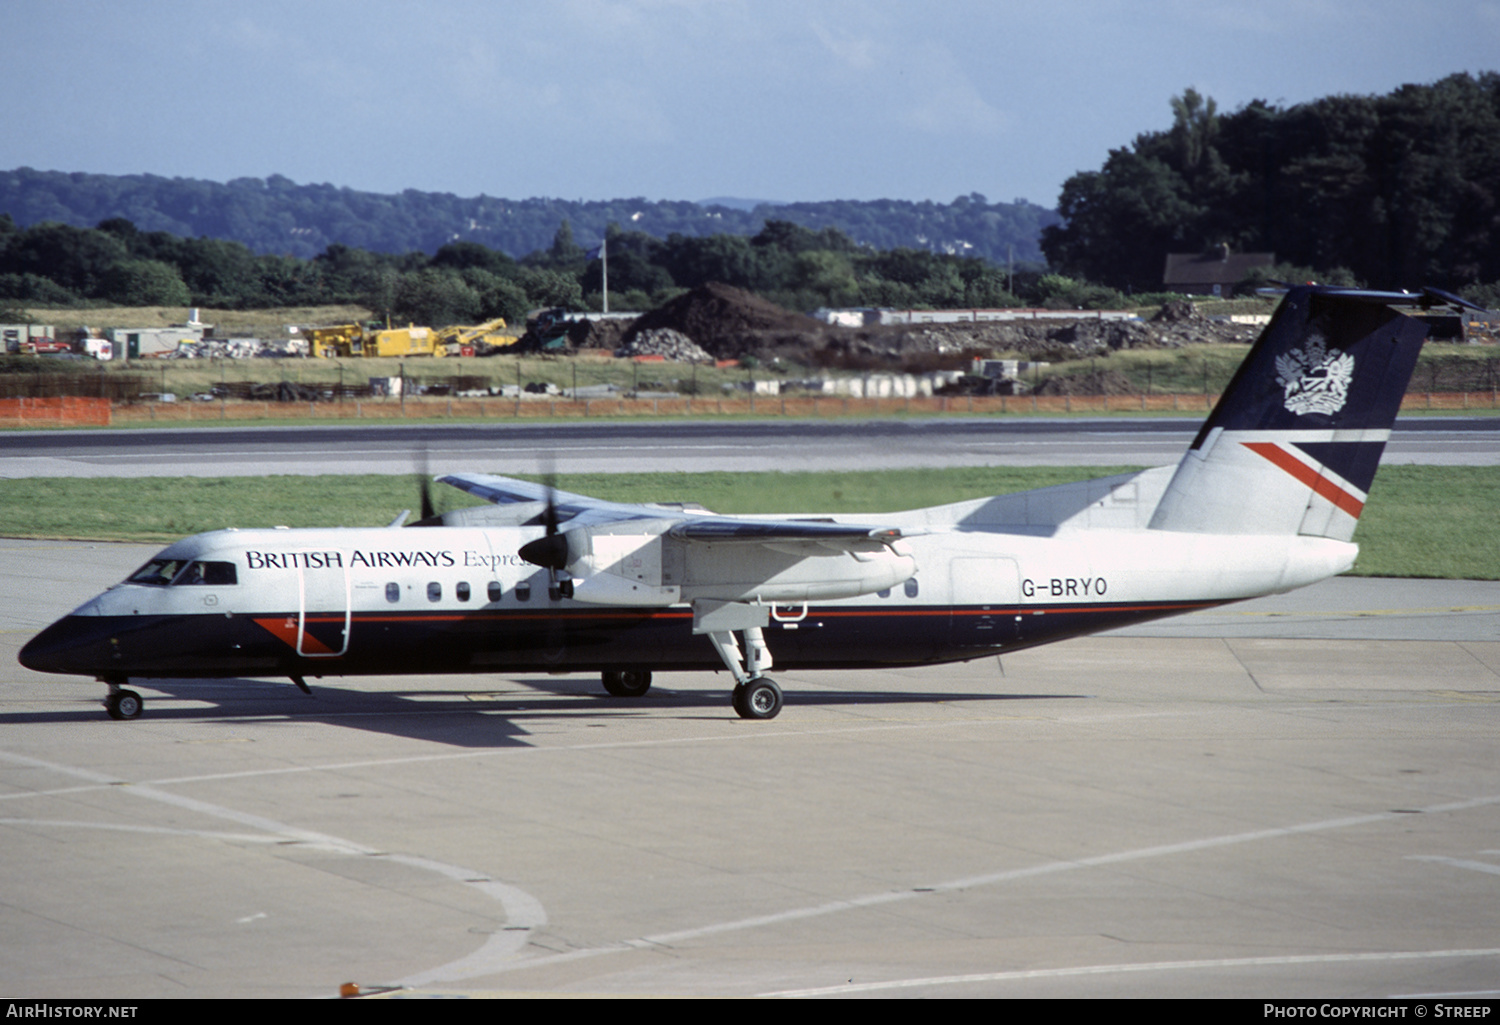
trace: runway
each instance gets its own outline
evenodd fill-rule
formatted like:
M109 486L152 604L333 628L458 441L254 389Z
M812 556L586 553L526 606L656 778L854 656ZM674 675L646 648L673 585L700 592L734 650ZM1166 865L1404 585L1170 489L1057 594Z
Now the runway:
M701 420L580 423L218 428L0 433L0 479L31 477L254 476L273 474L410 474L425 463L434 474L469 471L492 473L817 470L951 466L1059 465L1164 465L1178 461L1199 427L1199 420L1171 418L1059 419L991 419L931 418L872 420ZM1387 464L1500 465L1500 418L1408 417L1398 420L1385 454Z
M29 673L14 654L34 630L146 560L149 547L0 541L0 809L0 990L13 997L331 997L346 980L416 995L1014 996L1391 997L1493 1001L1500 951L1493 924L1500 909L1500 584L1337 580L1290 595L969 664L931 669L780 675L788 706L773 722L742 721L730 710L722 674L664 674L644 699L609 699L586 677L490 676L315 681L310 699L283 681L162 682L144 686L144 718L116 724L98 707L103 685Z

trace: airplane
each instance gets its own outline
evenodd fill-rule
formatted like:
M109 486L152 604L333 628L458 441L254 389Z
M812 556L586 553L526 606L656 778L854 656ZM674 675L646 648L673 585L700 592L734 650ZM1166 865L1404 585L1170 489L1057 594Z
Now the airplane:
M139 570L48 627L23 647L19 661L35 671L93 676L107 685L106 711L114 719L135 719L144 705L129 679L284 676L308 694L307 677L442 673L597 672L609 695L634 698L647 693L656 670L729 670L733 709L742 718L767 721L782 711L784 695L768 671L918 666L969 660L1309 585L1352 568L1358 549L1351 539L1422 344L1435 324L1473 304L1436 289L1405 293L1306 285L1291 287L1177 466L902 512L867 516L729 516L685 504L617 504L510 478L462 473L438 478L490 503L436 515L424 490L421 519L380 528L218 530L175 542Z

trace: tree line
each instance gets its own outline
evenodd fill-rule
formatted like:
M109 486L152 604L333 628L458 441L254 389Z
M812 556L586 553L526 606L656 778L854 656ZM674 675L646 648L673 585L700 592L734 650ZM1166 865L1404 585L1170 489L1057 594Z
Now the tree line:
M1065 223L1043 229L1042 248L1056 270L1123 290L1159 289L1167 252L1211 252L1226 244L1240 252L1274 252L1280 265L1271 275L1386 288L1437 286L1500 300L1500 102L1500 73L1457 74L1430 85L1406 85L1384 96L1338 95L1283 108L1258 100L1225 115L1213 101L1190 89L1172 100L1173 122L1169 129L1140 135L1128 146L1112 150L1101 169L1079 173L1066 181L1058 204Z
M0 304L12 307L104 303L125 306L197 306L235 309L355 303L381 316L437 326L503 317L514 325L536 308L598 309L603 305L604 263L598 250L584 250L566 220L556 228L549 244L519 259L474 241L448 242L433 253L386 254L336 243L309 259L255 253L241 243L206 237L185 238L163 231L143 231L126 218L110 218L89 229L49 222L22 229L7 214L0 214ZM808 311L820 306L878 306L904 308L995 307L1025 305L1075 306L1101 297L1096 289L1046 273L1038 263L1006 267L979 258L909 248L879 249L858 243L837 227L815 229L772 219L755 236L673 234L664 239L612 225L605 231L611 308L647 310L713 280L747 289L787 308Z

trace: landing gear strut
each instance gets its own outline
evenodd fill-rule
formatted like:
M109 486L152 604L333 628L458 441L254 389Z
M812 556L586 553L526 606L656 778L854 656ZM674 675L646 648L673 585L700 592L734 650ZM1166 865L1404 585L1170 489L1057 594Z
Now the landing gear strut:
M783 695L778 685L762 673L771 667L772 661L761 626L742 628L739 633L744 639L744 654L733 630L709 631L708 636L725 665L735 677L736 683L732 696L732 705L737 714L743 718L764 720L773 718L780 712L783 702Z
M602 683L606 692L615 697L638 697L644 695L650 688L652 681L652 672L648 670L631 669L623 670L606 671L602 673Z
M108 715L114 720L132 720L139 717L143 709L143 701L140 695L135 691L122 687L123 680L103 680L108 685L109 691L104 701L104 705Z

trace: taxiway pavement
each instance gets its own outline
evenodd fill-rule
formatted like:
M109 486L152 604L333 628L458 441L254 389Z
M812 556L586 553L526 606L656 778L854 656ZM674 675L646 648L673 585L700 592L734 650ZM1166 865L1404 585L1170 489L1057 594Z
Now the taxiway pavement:
M101 711L102 685L27 672L14 654L33 631L147 559L143 546L0 541L0 862L0 991L12 997L331 996L346 980L426 994L496 994L1377 997L1496 992L1500 903L1500 584L1337 580L1299 593L954 667L780 675L788 705L772 722L738 720L721 674L662 674L646 698L609 700L588 677L483 676L325 681L307 698L284 681L145 682L145 716L117 724Z
M542 473L757 470L807 471L942 466L1073 465L1165 465L1177 462L1201 424L1192 418L1014 419L918 418L878 420L621 421L588 423L442 424L0 432L0 479L34 477L255 476L273 474L407 474L426 464L432 472ZM1404 417L1397 422L1383 460L1389 464L1500 465L1500 419L1473 417Z

